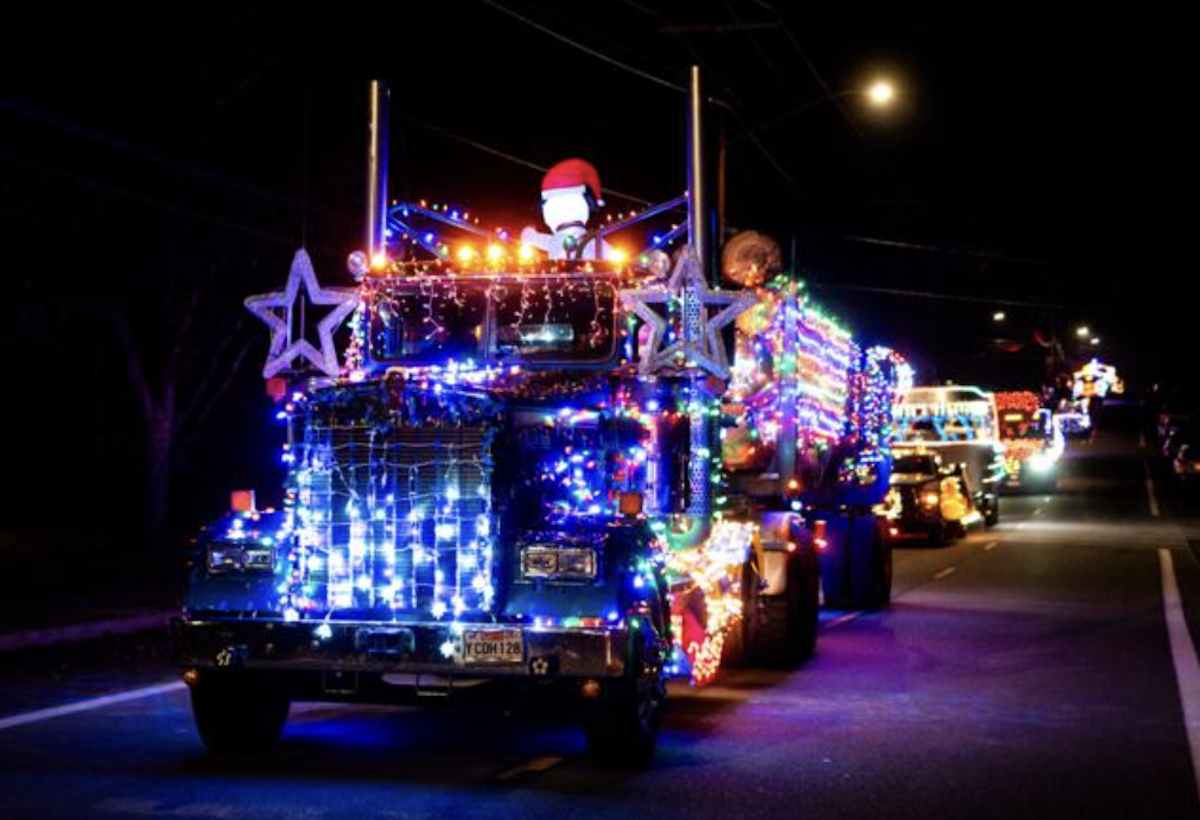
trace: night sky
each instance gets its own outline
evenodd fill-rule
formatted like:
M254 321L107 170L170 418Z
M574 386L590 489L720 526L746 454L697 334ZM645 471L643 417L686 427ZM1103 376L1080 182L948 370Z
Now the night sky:
M684 189L684 97L676 91L692 61L702 64L709 93L729 106L711 122L729 137L729 224L774 234L790 250L820 299L866 340L890 342L916 360L927 377L1018 387L1040 383L1042 355L1029 342L1035 328L1073 347L1073 327L1086 322L1134 386L1165 379L1188 389L1197 291L1187 259L1194 164L1188 27L1180 17L1130 6L1121 15L1092 5L1064 11L1010 4L865 7L860 4L666 3L642 0L563 4L446 0L436 3L356 4L165 3L72 9L48 4L8 15L0 58L0 263L9 282L3 304L3 352L10 372L4 414L11 454L29 479L5 499L5 521L45 514L70 494L89 527L130 520L137 503L146 408L123 339L136 349L152 396L178 383L172 522L182 532L218 510L233 482L269 487L277 439L258 373L267 335L239 306L244 296L279 286L295 247L307 245L325 282L346 284L345 255L361 246L366 78L383 75L393 82L392 190L394 197L452 202L515 230L537 218L539 171L469 145L471 141L540 166L577 154L595 162L607 187L651 202L672 198ZM880 74L894 78L902 95L895 111L871 111L852 93ZM758 147L744 133L802 106L806 110L760 131ZM997 308L1009 315L1001 330L990 319ZM610 193L613 211L632 204Z

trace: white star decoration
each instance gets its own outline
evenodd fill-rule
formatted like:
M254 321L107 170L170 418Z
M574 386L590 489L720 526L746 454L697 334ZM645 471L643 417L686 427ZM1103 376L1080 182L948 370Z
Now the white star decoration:
M349 288L321 288L316 278L310 257L304 249L299 249L294 257L284 290L249 297L245 301L246 307L256 316L266 323L271 331L270 349L263 370L263 378L270 378L289 367L298 359L304 359L327 376L336 377L341 370L333 338L335 330L360 303L357 290ZM299 338L293 338L294 316L302 297L313 305L334 307L317 325L320 347L319 351L306 337L307 326L301 327Z
M698 368L720 379L729 379L729 363L722 329L757 302L754 294L710 289L705 281L703 267L691 245L685 247L667 283L636 290L621 291L623 303L651 328L651 336L639 364L640 373L648 375ZM664 346L668 330L667 307L676 298L681 304L681 320L676 340ZM653 309L655 304L663 307L661 311ZM712 308L721 308L714 313L709 313Z

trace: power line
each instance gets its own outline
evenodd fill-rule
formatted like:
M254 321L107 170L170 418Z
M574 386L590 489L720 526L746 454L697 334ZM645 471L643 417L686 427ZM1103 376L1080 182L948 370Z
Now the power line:
M800 57L810 75L816 80L823 92L830 100L842 118L854 132L875 158L886 165L886 161L872 142L854 119L830 86L815 64L783 15L770 4L759 0L758 4L776 15L785 37Z
M517 12L494 0L478 0L493 9L508 16L554 39L615 67L665 88L681 93L687 93L687 89L684 85L672 82L638 68L588 46Z
M743 132L742 137L749 138L752 144L779 176L784 179L793 191L797 190L794 178L747 124L737 107L723 99L707 97L708 102L729 113ZM704 65L700 55L683 36L680 29L663 13L655 9L643 6L631 0L622 0L625 4L644 14L654 17L660 22L660 31L674 36L682 47L697 64Z
M296 239L240 223L229 221L216 216L138 193L122 187L99 181L6 152L0 150L0 161L35 171L44 175L66 181L122 199L131 201L177 215L256 237L268 241L294 246ZM338 253L334 249L318 246L310 246L314 249L329 253Z
M856 235L843 235L838 238L845 241L903 250L965 257L999 262L1069 270L1074 270L1075 266L1063 262L1032 257L1010 255L989 251L979 251L906 241Z
M769 150L754 131L735 108L729 107L729 112L743 132L741 136L748 138L751 142L780 176L785 180L793 190L797 187L793 177L782 165Z
M183 173L220 184L238 191L304 209L307 203L296 198L181 161L142 144L112 136L100 130L7 97L0 96L0 108L9 112L70 135L96 143L129 156ZM349 220L351 216L324 208L313 209L335 218Z
M984 297L941 292L872 286L849 283L832 283L815 282L814 286L820 289L854 291L902 297L1015 307L1035 308L1055 311L1079 309L1075 306L1013 299Z
M405 114L402 118L433 133L455 140L485 153L505 160L520 166L543 173L550 169L546 166L507 152L414 116ZM606 187L602 190L608 194L646 206L653 204L650 200L611 188Z

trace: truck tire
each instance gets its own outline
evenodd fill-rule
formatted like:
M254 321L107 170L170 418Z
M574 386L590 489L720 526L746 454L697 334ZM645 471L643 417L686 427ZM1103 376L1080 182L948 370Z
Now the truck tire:
M870 577L870 591L863 605L868 609L877 609L882 608L890 604L891 598L893 569L893 560L892 547L882 537L876 536L872 555Z
M984 517L984 522L987 527L992 527L999 523L1000 517L1000 513L999 494L993 493L988 501Z
M194 720L202 742L209 750L219 753L229 753L259 751L277 743L285 726L290 708L290 700L285 693L259 678L240 672L207 671L201 674L199 681L190 687Z
M743 668L750 665L747 649L747 614L753 611L754 602L753 597L757 590L758 576L750 560L743 564L741 582L743 615L728 631L724 639L721 656L721 668Z
M873 609L885 606L891 601L892 549L882 530L883 522L875 515L857 514L845 519L848 523L842 538L838 529L833 530L834 537L828 539L826 550L820 554L821 570L825 606L844 610ZM934 540L937 533L936 527L930 531L930 540Z
M589 754L598 764L618 768L645 768L652 763L666 700L666 682L662 661L646 651L643 633L637 633L629 643L625 672L621 677L603 681L598 697L584 702L583 723Z
M754 584L747 614L745 635L747 654L753 663L769 668L791 670L812 656L815 650L819 601L819 569L813 553L809 550L790 554L787 569L786 591L777 595L762 595Z

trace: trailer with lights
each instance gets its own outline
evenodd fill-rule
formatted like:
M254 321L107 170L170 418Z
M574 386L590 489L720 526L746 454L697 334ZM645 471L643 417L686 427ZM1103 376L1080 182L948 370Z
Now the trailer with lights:
M213 750L257 748L279 738L292 700L400 701L427 696L499 699L552 689L578 703L591 752L610 763L646 763L653 752L670 676L705 685L724 661L794 667L815 650L820 577L841 578L821 563L820 546L839 542L836 523L818 524L816 510L876 505L886 484L892 397L902 373L901 360L885 348L860 349L837 322L821 313L794 277L767 278L769 266L726 264L724 289L710 266L700 159L698 73L693 72L689 194L598 229L554 238L550 257L501 231L483 231L463 213L421 202L387 206L382 167L372 167L368 250L350 257L356 288L320 288L306 253L297 252L286 288L246 302L273 330L266 375L284 428L287 477L281 506L259 510L246 493L195 541L184 611L172 624L175 661L184 669L201 738ZM619 232L680 207L689 217L639 254L620 255L607 242ZM326 310L318 346L297 333L298 296ZM384 91L374 87L371 156L383 158ZM344 358L336 350L333 333L344 319L352 330ZM866 545L872 567L891 555L878 537ZM673 259L660 250L686 234ZM859 556L846 540L838 556Z

